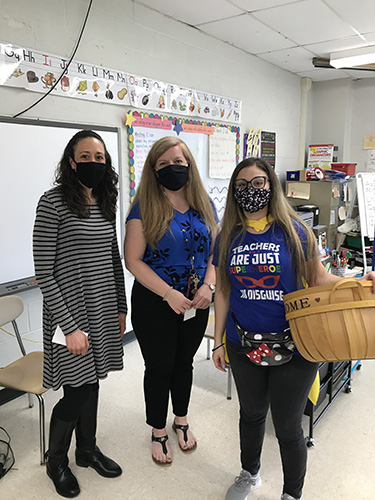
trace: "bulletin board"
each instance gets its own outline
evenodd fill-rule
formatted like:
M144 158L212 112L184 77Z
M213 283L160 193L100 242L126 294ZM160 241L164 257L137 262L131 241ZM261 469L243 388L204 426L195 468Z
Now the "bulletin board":
M194 156L203 184L214 203L220 220L224 212L229 180L231 174L239 160L240 127L218 123L184 119L171 116L141 113L131 111L127 114L126 123L128 130L130 181L130 197L133 198L141 178L143 166L148 153L154 142L163 137L168 136L178 137L186 143Z
M120 174L120 138L119 129L114 127L95 127L88 125L51 122L36 120L0 118L0 167L1 171L0 194L0 236L0 293L5 294L7 290L6 283L20 281L19 287L32 285L34 270L32 250L32 234L38 200L44 192L52 187L56 167L61 158L64 148L72 136L81 129L94 129L103 139L111 156L115 170ZM117 219L117 230L119 243L123 241L123 234L121 234L120 214L118 210ZM122 248L122 242L118 247Z

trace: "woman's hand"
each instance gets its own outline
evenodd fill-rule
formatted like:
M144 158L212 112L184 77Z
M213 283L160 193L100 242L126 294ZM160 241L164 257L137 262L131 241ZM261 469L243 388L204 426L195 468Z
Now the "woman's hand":
M66 337L66 346L69 351L74 354L82 355L86 354L89 347L88 337L80 330L76 330L76 331Z
M212 355L212 359L216 368L222 372L226 372L226 369L225 369L228 365L226 361L225 360L225 351L224 346L221 346L214 350Z
M126 314L122 313L120 313L119 316L120 334L120 336L122 339L125 332L126 328Z
M364 281L368 280L372 281L373 285L373 290L375 294L375 273L373 270L357 280L360 281Z
M168 294L165 300L172 309L178 314L183 314L192 307L192 302L188 299L180 292L178 290L172 289Z
M192 302L192 306L196 309L205 309L209 307L212 301L212 292L208 286L206 285L202 285L197 291Z

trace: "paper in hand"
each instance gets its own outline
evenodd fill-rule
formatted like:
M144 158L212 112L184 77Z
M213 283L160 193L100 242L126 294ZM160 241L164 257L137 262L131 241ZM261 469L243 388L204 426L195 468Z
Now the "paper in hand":
M63 332L59 325L58 325L53 336L52 341L54 343L66 346L66 337ZM88 334L84 332L83 332L87 337Z
M186 311L184 315L184 321L188 320L195 317L196 313L196 310L193 306L192 308Z

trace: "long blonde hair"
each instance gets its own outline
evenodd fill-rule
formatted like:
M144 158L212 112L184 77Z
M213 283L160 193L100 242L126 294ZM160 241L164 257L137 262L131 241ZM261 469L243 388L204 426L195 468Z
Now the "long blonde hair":
M295 266L295 273L298 284L302 285L302 277L309 283L313 282L315 277L314 268L306 265L306 261L314 259L318 254L316 239L312 231L296 213L289 204L283 193L281 185L273 169L267 162L260 158L247 158L238 164L233 173L230 180L226 205L220 235L219 260L218 270L222 289L227 294L230 290L231 284L226 269L229 253L234 240L239 236L243 239L246 234L246 218L244 212L238 205L234 197L234 183L240 171L247 167L256 166L265 172L269 180L271 192L271 197L268 208L268 212L282 228L286 236L286 240ZM293 221L298 221L306 231L307 250L305 255L301 242Z
M154 143L149 152L144 165L142 173L141 180L130 209L138 201L143 228L145 238L148 244L154 248L156 244L169 229L174 214L174 210L155 174L155 168L157 160L167 151L174 146L180 146L189 167L189 177L187 182L184 187L187 201L190 207L197 211L201 214L212 234L215 234L217 225L211 201L205 189L199 174L197 166L193 156L187 145L179 138L167 136L160 139Z

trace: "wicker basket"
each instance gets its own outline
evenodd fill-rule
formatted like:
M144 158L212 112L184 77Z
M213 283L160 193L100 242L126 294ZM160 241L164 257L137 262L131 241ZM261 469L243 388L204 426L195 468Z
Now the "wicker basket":
M372 281L356 281L352 279L344 279L332 285L328 285L313 287L291 293L284 296L284 302L286 314L297 349L305 359L313 362L375 359L375 298Z

